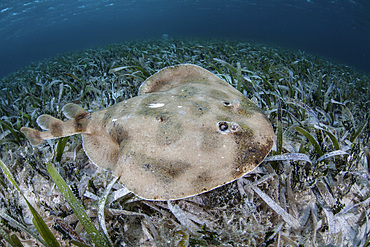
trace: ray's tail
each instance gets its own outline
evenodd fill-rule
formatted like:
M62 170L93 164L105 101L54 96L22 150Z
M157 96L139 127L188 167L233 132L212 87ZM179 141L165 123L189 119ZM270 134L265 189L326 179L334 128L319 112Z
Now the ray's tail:
M64 115L70 120L64 121L58 119L46 114L38 117L36 123L45 131L41 131L34 129L26 127L21 127L21 132L25 135L32 145L39 145L43 140L59 138L60 137L69 136L80 133L86 133L88 121L90 114L85 110L81 107L73 103L69 103L64 106L62 110Z

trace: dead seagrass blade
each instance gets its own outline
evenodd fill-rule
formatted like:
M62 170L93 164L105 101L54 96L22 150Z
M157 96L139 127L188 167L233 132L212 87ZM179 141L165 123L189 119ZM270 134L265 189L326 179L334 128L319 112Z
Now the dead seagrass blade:
M122 184L138 196L150 200L164 200L184 198L205 192L230 182L253 170L266 157L273 145L274 133L270 123L261 110L241 93L212 73L198 66L186 64L164 68L150 77L141 85L138 96L101 110L89 113L78 105L68 104L64 106L63 113L70 119L64 122L49 115L42 115L36 120L40 127L47 131L40 131L25 127L21 129L33 145L38 145L43 139L50 139L82 133L84 151L93 163L105 169L112 170Z

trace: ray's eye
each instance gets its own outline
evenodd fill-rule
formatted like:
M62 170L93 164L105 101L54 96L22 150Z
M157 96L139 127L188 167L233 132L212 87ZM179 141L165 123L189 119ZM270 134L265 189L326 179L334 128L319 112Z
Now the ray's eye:
M225 122L220 122L219 125L219 129L222 133L223 132L228 130L228 124Z
M227 101L223 101L223 104L226 106L230 106L231 104L231 103Z

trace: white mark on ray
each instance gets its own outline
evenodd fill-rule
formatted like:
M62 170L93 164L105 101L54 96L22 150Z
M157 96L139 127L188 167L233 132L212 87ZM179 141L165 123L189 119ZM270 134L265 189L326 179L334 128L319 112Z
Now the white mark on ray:
M149 104L148 107L151 108L157 108L162 107L166 104L162 103L151 103L153 104Z
M179 110L178 113L180 115L186 115L186 112L183 110Z

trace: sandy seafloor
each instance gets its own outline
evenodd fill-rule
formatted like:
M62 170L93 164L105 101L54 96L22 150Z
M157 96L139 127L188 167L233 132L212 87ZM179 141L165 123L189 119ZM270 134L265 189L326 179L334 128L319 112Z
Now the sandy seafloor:
M46 169L46 164L51 162L81 200L89 216L98 228L97 212L98 202L113 177L110 173L96 167L88 160L81 147L81 136L69 137L63 152L57 151L58 140L44 142L36 147L31 146L20 131L21 126L37 127L36 120L39 115L46 113L63 120L62 108L66 103L74 102L89 110L101 109L136 95L139 85L149 76L164 67L184 63L196 64L211 71L233 85L260 106L271 122L275 131L275 145L266 160L257 169L238 180L209 192L190 198L168 202L146 201L126 193L120 183L115 183L110 193L121 195L105 205L105 223L111 246L368 246L370 239L369 143L370 133L369 121L370 83L369 76L352 68L296 50L289 50L257 43L229 40L184 40L163 39L124 42L62 55L30 65L2 79L0 95L1 159L13 174L21 191L42 217L61 246L70 246L73 241L93 245L91 239L81 225L63 196L55 186ZM15 234L24 246L43 246L22 229L21 225L38 235L32 223L32 216L24 200L1 172L0 179L1 236ZM3 238L0 245L8 246Z

